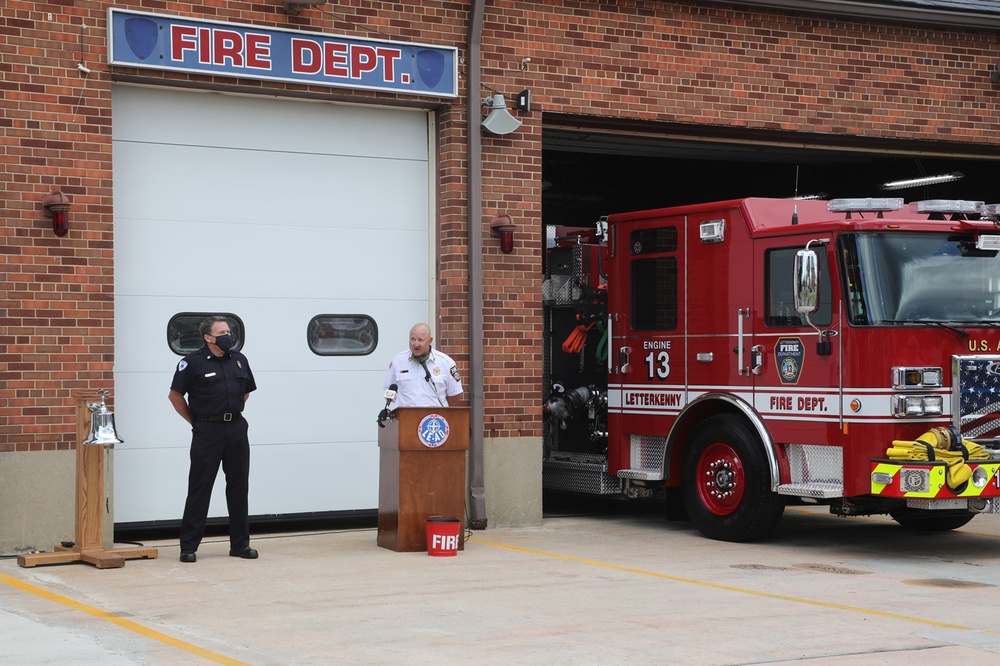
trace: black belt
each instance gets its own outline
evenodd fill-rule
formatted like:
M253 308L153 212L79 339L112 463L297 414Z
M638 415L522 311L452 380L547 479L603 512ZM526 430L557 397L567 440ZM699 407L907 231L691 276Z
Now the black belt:
M234 420L235 417L239 416L239 413L226 413L222 414L209 416L200 416L196 417L196 420L204 421L219 422L228 422Z

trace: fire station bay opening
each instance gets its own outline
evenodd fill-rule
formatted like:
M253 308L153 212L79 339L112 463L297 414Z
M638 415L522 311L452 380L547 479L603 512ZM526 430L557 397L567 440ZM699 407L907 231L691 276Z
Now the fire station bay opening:
M546 119L543 135L542 184L542 209L544 225L589 227L606 214L750 197L794 198L901 197L907 202L930 199L958 199L1000 204L1000 146L985 147L932 141L894 141L817 135L753 133L724 136L690 135L691 127L654 131L637 127L587 129ZM957 173L955 180L938 184L888 190L882 186L890 182Z
M554 245L562 227L593 228L603 215L752 197L821 199L879 197L903 198L906 203L937 198L1000 203L1000 147L935 141L893 141L871 138L783 132L712 132L711 128L644 124L624 125L598 119L549 115L543 119L542 150L542 217L544 242L556 252L568 249ZM606 428L608 422L573 416L573 405L584 403L588 384L600 384L606 372L598 344L595 353L582 356L560 353L579 323L577 305L564 298L563 291L554 286L548 293L542 391L546 405L545 436L546 461L559 462L559 454L572 454L572 461L602 461L607 440L592 435ZM570 490L594 494L615 492L615 486L573 476L557 465L544 467L543 486L556 494L547 498L546 511L553 511L551 500L558 502L559 491ZM887 182L956 173L951 182L900 189L884 189ZM569 265L552 266L547 255L542 267L544 274L566 271ZM666 234L648 238L655 243L677 243ZM585 259L581 266L590 271L594 265ZM563 240L572 245L572 231ZM578 511L576 497L569 506ZM828 282L821 292L830 293Z

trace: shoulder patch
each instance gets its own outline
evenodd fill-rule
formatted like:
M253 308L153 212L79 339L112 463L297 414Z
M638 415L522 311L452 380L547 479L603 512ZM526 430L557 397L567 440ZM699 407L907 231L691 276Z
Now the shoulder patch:
M177 369L178 372L184 371L188 365L187 361L182 359L178 364Z
M461 382L461 380L457 366L452 366L450 372L452 376L456 382Z

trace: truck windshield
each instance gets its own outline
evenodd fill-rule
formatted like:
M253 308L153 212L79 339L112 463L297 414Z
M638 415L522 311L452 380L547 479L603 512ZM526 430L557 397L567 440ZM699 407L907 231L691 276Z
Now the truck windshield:
M874 325L929 322L959 322L984 325L1000 325L1000 260L996 252L977 250L972 234L905 233L845 233L839 241L850 322L855 325Z

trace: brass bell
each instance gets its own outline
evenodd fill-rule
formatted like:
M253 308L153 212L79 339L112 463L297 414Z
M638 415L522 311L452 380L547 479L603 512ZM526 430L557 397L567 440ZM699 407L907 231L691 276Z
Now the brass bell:
M101 445L109 447L125 442L118 437L115 427L113 412L108 410L105 401L105 396L110 392L104 388L98 391L101 397L101 403L87 403L87 407L91 412L91 425L89 437L82 442L86 445Z

